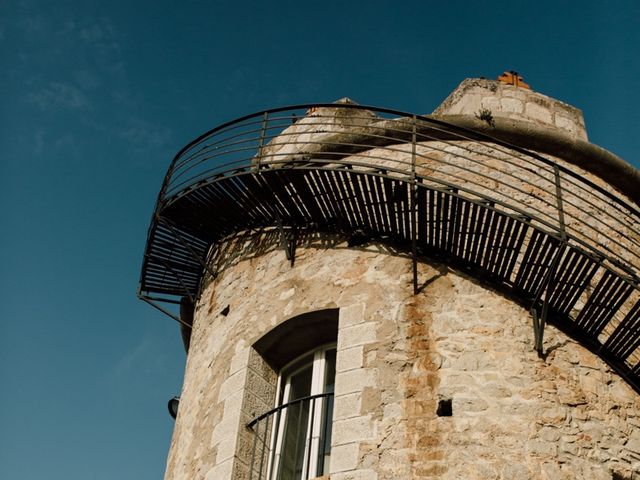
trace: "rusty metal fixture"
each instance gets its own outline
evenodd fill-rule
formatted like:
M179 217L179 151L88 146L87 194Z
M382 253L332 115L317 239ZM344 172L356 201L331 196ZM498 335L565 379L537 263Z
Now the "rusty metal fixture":
M523 78L518 72L512 71L506 71L497 77L498 81L504 84L511 85L522 88L531 90L531 88L528 84L524 82Z

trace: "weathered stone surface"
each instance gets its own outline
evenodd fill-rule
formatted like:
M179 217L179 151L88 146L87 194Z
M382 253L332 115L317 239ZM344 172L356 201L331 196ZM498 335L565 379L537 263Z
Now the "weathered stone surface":
M578 109L567 104L534 91L486 79L473 78L464 80L443 102L433 113L437 115L465 114L470 115L478 115L481 110L489 110L494 117L502 117L554 127L573 136L586 140L587 137L582 112Z
M510 299L443 265L419 263L420 293L413 296L410 258L386 245L373 242L353 249L339 235L319 235L299 241L294 267L277 247L252 250L267 233L255 233L255 242L246 242L237 255L215 260L219 275L205 287L197 307L180 406L166 472L167 480L224 480L249 478L253 432L247 428L248 421L274 406L278 376L251 346L275 326L298 314L329 308L339 308L339 321L330 479L335 480L447 479L611 479L614 471L621 479L640 480L640 399L605 363L550 325L545 332L546 357L541 359L532 349L533 335L529 312ZM476 192L516 206L525 213L547 212L550 225L557 221L553 170L534 171L524 157L510 157L493 145L462 141L421 141L416 148L418 173L432 178L451 179L474 188ZM587 139L580 111L533 92L480 80L466 85L464 98L453 94L436 113L475 113L482 107L509 118L557 127L578 138ZM586 200L582 192L569 189L563 197L566 227L578 238L593 241L628 260L634 255L620 242L621 234L640 242L634 225L624 225L615 213L603 216L613 205L607 197ZM343 125L356 122L358 132L367 132L378 120L373 114L339 109L333 126L323 125L327 112L316 111L285 130L285 141L272 140L262 153L281 159L314 150L308 142L351 131ZM390 150L372 149L358 155L356 160L391 169L411 160L412 146L399 144ZM438 403L451 400L452 416L437 416ZM604 181L559 160L553 159L602 186ZM618 314L623 316L638 298L634 292ZM584 306L590 295L589 287L578 302ZM592 278L592 286L603 278L600 272ZM611 334L610 328L602 331L602 339ZM229 304L229 315L219 314Z
M339 329L332 469L347 478L368 478L364 472L374 472L378 479L415 478L519 478L528 479L559 478L597 479L622 462L630 472L640 459L640 427L628 421L639 416L639 397L599 359L552 327L548 327L545 343L558 346L542 361L531 348L532 334L528 312L506 298L457 273L420 263L420 276L428 286L415 298L410 291L410 259L382 253L373 246L361 249L301 247L296 264L292 269L280 250L232 266L205 290L196 318L180 410L167 471L167 479L232 478L245 468L251 433L243 426L259 408L272 406L277 374L263 364L249 345L275 324L296 313L334 305L346 311ZM453 417L436 417L437 401L452 398ZM291 305L291 297L278 295L293 287L303 294ZM226 303L233 306L227 318L217 314ZM355 279L346 286L337 279Z

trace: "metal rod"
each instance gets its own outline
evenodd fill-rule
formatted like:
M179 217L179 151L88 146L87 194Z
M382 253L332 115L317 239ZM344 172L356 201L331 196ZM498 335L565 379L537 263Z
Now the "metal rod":
M266 110L263 115L262 125L259 139L259 143L257 161L257 170L259 171L261 167L262 157L263 159L263 153L265 134L267 128L268 120L268 113Z
M328 397L333 396L333 393L322 393L324 394L319 394L303 397L282 405L280 405L260 415L247 424L247 427L252 428L253 425L264 418L285 409L289 407L308 400L313 398Z
M179 323L191 329L193 327L187 323L183 321L177 316L164 308L162 306L158 305L148 298L143 296L139 297L144 301L160 311Z
M309 479L310 471L311 453L313 442L314 425L315 403L316 399L312 398L310 401L310 420L309 431L307 435L308 437L307 457L306 464L306 471L304 479Z
M319 460L318 458L319 466L319 470L318 474L322 475L329 472L324 472L324 458L326 454L325 448L327 439L326 440L328 422L332 421L329 415L329 405L332 400L332 397L326 397L322 399L323 405L327 409L323 408L322 425L322 433L320 437L321 446L319 445L319 452L321 447L321 453L319 453Z
M280 429L280 420L282 415L283 409L278 408L275 412L274 419L272 426L272 429L274 429L272 449L270 456L271 456L270 470L268 476L269 480L273 478L274 474L274 470L276 467L276 454L280 440L280 435L284 433ZM254 422L260 418L270 417L274 412L273 410L266 413L254 420ZM280 469L281 465L281 461L278 461L276 475ZM269 465L266 467L269 468Z
M264 430L264 435L262 439L262 449L260 457L259 478L260 479L262 475L262 471L265 457L265 452L267 441L267 436L269 420L269 417L267 417L264 422L265 432Z
M550 297L554 286L555 276L555 272L560 259L564 251L564 244L560 244L557 251L545 276L545 279L539 290L537 297L532 306L532 313L535 313L534 318L534 327L535 343L534 347L539 355L543 355L543 344L544 330L548 313L549 303ZM541 296L543 291L546 291L544 301L543 299L542 312L538 318L536 304Z
M253 480L253 473L255 458L255 454L257 442L260 423L258 423L255 430L253 430L254 435L253 442L251 457L249 476L249 480ZM258 477L259 479L260 475L260 473Z
M560 229L560 234L563 241L566 241L566 237L565 224L563 204L561 184L560 176L560 172L557 164L554 163L554 172L556 191L557 206L558 212L558 217Z
M300 442L300 432L302 420L302 408L305 403L301 402L296 405L298 408L298 413L297 426L295 431L297 432L293 459L294 457L294 465L293 463L294 473L297 466L299 446Z
M418 283L417 250L417 194L416 173L416 132L417 124L416 116L412 115L412 149L411 172L411 190L410 194L411 202L410 210L411 220L412 263L413 287L414 295L418 294Z
M181 244L189 251L194 259L215 279L216 275L202 259L193 249L182 237L178 230L173 226L169 220L165 218L160 215L157 215L157 220L161 223L168 227Z
M189 298L192 303L196 303L195 302L194 298L189 290L184 283L181 276L165 261L159 259L159 260L165 267L167 269L171 271L182 287L184 292Z

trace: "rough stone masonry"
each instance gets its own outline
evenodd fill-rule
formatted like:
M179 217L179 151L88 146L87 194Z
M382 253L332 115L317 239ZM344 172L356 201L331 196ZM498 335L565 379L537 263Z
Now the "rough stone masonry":
M180 405L165 476L167 480L233 480L249 478L252 432L245 427L252 418L274 406L278 371L273 371L252 345L274 327L302 313L330 308L338 309L339 321L330 472L324 478L335 480L447 479L572 480L640 480L640 397L598 357L551 325L545 332L546 353L541 359L532 348L533 335L530 312L503 294L451 267L434 262L418 264L421 292L413 295L411 258L405 253L378 242L349 247L346 238L318 234L300 240L293 267L278 245L252 252L259 239L247 237L242 245L228 245L239 252L216 266L219 275L208 283L197 304ZM580 111L541 94L486 80L467 79L433 114L465 117L473 124L480 109L489 109L497 119L559 130L561 135L585 142L587 137ZM424 142L424 157L454 155L456 146ZM608 184L587 166L559 159L600 185ZM517 201L543 202L532 186L531 199L511 195ZM290 128L312 140L302 120ZM443 401L451 406L450 417L436 414ZM511 193L486 185L506 198ZM617 249L610 237L598 240ZM395 160L409 154L400 147ZM371 162L381 162L372 148ZM432 168L427 159L419 168ZM454 174L457 166L440 174ZM580 194L575 193L574 202L579 206Z

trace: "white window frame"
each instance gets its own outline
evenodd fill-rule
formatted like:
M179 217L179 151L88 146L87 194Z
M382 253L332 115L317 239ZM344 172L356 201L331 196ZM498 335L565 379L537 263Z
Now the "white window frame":
M302 369L308 367L309 363L305 363L295 370L288 372L287 368L313 353L310 396L326 393L324 389L326 370L326 352L332 349L337 349L336 343L330 343L319 347L298 357L283 367L279 373L276 394L276 407L290 402L290 388L291 378ZM306 480L317 477L318 460L323 423L322 419L326 398L320 398L316 401L312 419L310 414L307 422L302 472L301 478L295 480ZM279 469L286 425L286 409L280 417L277 428L273 428L271 434L271 449L275 449L275 453L270 459L268 467L269 479L275 479ZM286 384L283 380L283 372L287 373ZM282 402L279 401L284 384L284 391L282 395ZM309 432L311 425L314 425L313 431ZM309 459L309 465L307 470L307 459ZM310 476L305 476L308 470ZM309 434L312 438L309 443Z

